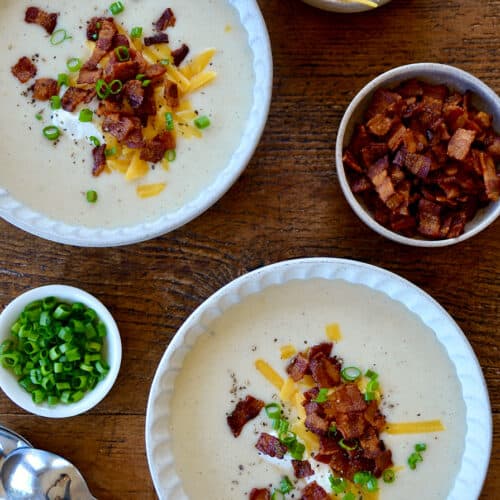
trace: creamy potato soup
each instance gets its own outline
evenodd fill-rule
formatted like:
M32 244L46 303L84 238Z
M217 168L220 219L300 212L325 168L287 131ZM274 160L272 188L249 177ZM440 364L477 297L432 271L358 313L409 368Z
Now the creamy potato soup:
M90 53L86 39L86 22L93 16L110 16L108 8L112 1L38 1L0 0L0 54L2 62L0 69L1 148L0 153L0 186L8 190L15 199L52 218L74 225L109 227L126 226L157 219L161 215L175 211L197 196L227 164L238 144L251 108L254 79L252 55L248 45L247 33L241 24L236 10L225 0L170 0L166 3L155 0L123 0L125 10L114 18L129 32L133 27L141 26L146 37L153 34L153 24L167 7L171 7L177 19L176 25L167 29L172 49L186 43L190 49L186 62L209 47L217 49L210 67L218 73L215 81L189 96L194 109L211 119L211 126L203 131L203 138L178 138L176 155L167 172L158 165L139 181L127 181L120 172L102 173L98 178L92 176L92 146L87 138L98 133L91 124L83 124L78 121L78 114L55 117L47 103L33 100L28 88L33 84L34 79L23 85L11 74L11 67L23 56L33 59L38 70L35 78L46 77L57 78L58 73L68 73L66 63L69 58L77 57L85 61ZM31 5L59 15L56 29L65 29L72 38L56 46L50 44L50 37L41 26L24 23L24 13ZM158 196L142 199L136 195L136 185L166 182L166 187ZM60 125L62 120L65 130L56 144L42 136L42 129L53 123ZM85 194L90 189L98 193L98 203L88 203ZM96 99L87 107L96 109Z
M403 306L379 292L339 280L312 279L305 281L291 281L283 285L270 287L230 308L210 325L186 357L175 384L169 430L172 436L176 468L187 496L194 500L245 499L253 488L279 487L282 476L294 477L290 461L273 459L258 452L255 445L261 432L272 432L264 410L246 425L238 439L233 436L225 419L239 401L249 394L268 403L277 401L277 390L255 369L256 359L264 359L285 379L287 361L280 358L280 347L290 344L301 350L326 340L325 326L337 322L343 338L335 343L333 353L341 358L344 366L357 366L363 371L369 369L378 372L382 393L381 409L389 423L440 419L446 430L440 432L396 435L380 434L386 445L392 450L396 481L390 485L379 480L380 500L445 499L451 488L460 465L464 447L465 423L465 407L455 369L431 330ZM417 442L427 444L423 461L412 471L406 463ZM316 468L317 462L306 456L318 473L314 479L330 493L327 466ZM295 489L293 499L301 495Z

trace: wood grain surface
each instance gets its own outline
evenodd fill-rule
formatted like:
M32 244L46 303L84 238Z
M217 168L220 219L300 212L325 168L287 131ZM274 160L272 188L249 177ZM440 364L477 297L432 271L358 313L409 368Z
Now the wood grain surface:
M337 128L348 103L362 86L385 70L405 63L430 61L455 65L476 75L498 93L500 89L500 0L395 0L378 10L356 15L328 14L295 0L259 0L269 30L274 56L274 89L270 115L258 149L241 178L216 205L188 225L162 237L132 246L104 249L70 247L42 240L0 221L0 303L2 307L23 291L43 284L60 283L81 287L100 298L116 318L123 339L123 366L114 388L101 404L83 416L56 421L29 415L0 394L0 422L27 437L35 446L57 452L78 465L98 499L155 499L145 454L144 427L148 393L158 362L176 331L191 312L222 285L252 269L281 260L300 257L327 256L355 259L388 269L415 283L442 304L465 332L481 364L489 388L495 429L490 468L481 499L494 499L500 494L500 357L497 338L500 334L500 221L461 245L429 250L406 247L387 241L363 225L350 209L341 192L335 172L334 147Z

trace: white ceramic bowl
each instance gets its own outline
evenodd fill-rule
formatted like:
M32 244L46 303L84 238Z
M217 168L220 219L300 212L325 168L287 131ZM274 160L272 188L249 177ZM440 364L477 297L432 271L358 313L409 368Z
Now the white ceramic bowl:
M480 80L467 72L452 66L433 63L417 63L394 68L382 74L370 82L357 94L348 107L339 126L336 142L336 165L339 182L343 192L352 209L364 223L379 234L399 243L409 245L421 247L441 247L451 245L465 240L480 232L496 220L500 213L500 201L490 202L488 206L477 213L473 220L467 223L463 234L455 238L436 240L406 237L390 230L378 223L364 205L352 192L347 179L342 159L344 149L349 144L355 125L362 122L363 115L369 103L374 92L379 88L391 88L408 79L415 78L434 84L445 84L450 88L463 93L468 90L472 91L474 95L473 103L478 109L486 111L493 116L493 126L496 131L500 133L500 97L490 88Z
M35 235L49 240L72 245L88 247L105 247L129 244L151 239L171 231L187 223L198 216L219 200L239 177L249 162L258 143L266 122L271 99L273 70L271 49L267 30L256 0L227 0L238 12L242 24L248 34L248 42L253 58L253 67L255 75L255 82L253 90L253 100L247 121L239 144L227 163L213 181L202 189L196 197L174 212L166 213L156 220L118 228L92 228L68 224L48 217L35 211L16 200L4 189L0 186L0 216L16 226Z
M20 386L16 377L12 372L0 365L0 387L13 402L28 412L44 417L59 418L74 416L85 412L99 403L110 391L117 377L121 365L122 351L121 339L117 325L109 311L97 298L78 288L64 285L49 285L32 289L22 294L9 303L0 315L0 344L10 336L10 328L23 310L25 306L33 301L53 296L69 303L80 302L94 310L105 324L107 329L103 352L110 369L106 377L100 382L79 401L75 403L50 406L46 403L36 405L32 400L31 395Z
M327 11L343 13L356 13L365 11L374 10L374 7L361 3L338 0L302 0L306 3L313 6ZM379 7L384 5L391 0L374 0L378 5Z
M479 364L469 343L457 324L437 302L415 285L390 272L364 263L342 259L326 258L313 258L287 261L264 267L242 276L223 287L199 306L183 324L166 350L160 362L151 387L147 408L145 436L148 462L154 485L160 499L188 500L175 467L171 434L169 428L170 409L176 377L183 367L184 358L199 338L211 331L211 323L222 316L229 308L270 287L283 285L293 280L310 280L318 278L329 280L342 280L348 283L362 285L386 295L387 299L398 302L420 318L423 323L434 332L437 342L441 344L455 368L466 407L466 433L464 437L464 450L461 463L447 500L473 499L478 497L488 468L492 437L491 413L487 389ZM314 301L314 297L304 297L304 301Z

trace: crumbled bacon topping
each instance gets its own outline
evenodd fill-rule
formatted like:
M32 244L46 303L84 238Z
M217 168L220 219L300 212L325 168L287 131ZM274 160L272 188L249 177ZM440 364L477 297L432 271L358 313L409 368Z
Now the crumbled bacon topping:
M261 489L256 488L252 489L249 495L249 500L270 500L271 498L271 494L269 490L270 489Z
M299 479L311 476L315 473L314 472L308 460L292 460L291 462L294 470L295 478Z
M154 24L156 31L162 31L171 26L171 27L175 26L176 18L171 8L167 8L160 17Z
M104 170L106 166L106 159L105 155L106 145L101 145L95 147L92 152L94 163L92 171L92 175L96 177L100 175Z
M392 90L379 89L375 92L365 114L364 123L357 126L343 157L352 191L362 198L377 222L396 232L412 237L417 235L433 239L453 238L463 233L466 223L473 218L477 210L500 197L500 136L494 131L491 116L472 105L470 91L463 95L449 90L445 85L432 85L412 78Z
M56 80L49 78L40 78L35 81L32 88L33 92L33 97L38 100L44 101L49 100L53 96L57 95L59 90L58 83Z
M235 438L239 436L245 424L256 417L260 412L264 406L264 402L255 398L249 394L244 400L238 402L234 410L227 418L227 422Z
M154 35L147 37L144 38L144 43L146 46L150 46L156 44L164 43L168 43L169 42L169 38L167 34L165 33L159 33Z
M186 44L182 44L180 47L172 51L172 54L174 65L179 66L184 60L188 54L189 52L189 48Z
M46 30L48 34L52 34L56 26L58 17L58 13L48 13L41 9L36 7L28 7L25 13L25 22L29 23L38 24Z
M279 441L279 439L269 434L262 432L255 446L259 451L266 455L277 458L282 459L287 451L287 447Z
M12 74L22 83L25 83L35 76L37 72L37 69L34 63L28 57L22 56L18 61L11 69Z
M304 488L302 492L302 496L301 500L330 500L330 497L324 489L315 481L313 481Z

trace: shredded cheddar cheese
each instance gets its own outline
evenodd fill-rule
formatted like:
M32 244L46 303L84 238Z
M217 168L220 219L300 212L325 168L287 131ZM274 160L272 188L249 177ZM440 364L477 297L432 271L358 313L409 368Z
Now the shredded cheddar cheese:
M342 335L340 330L340 326L336 323L333 323L326 326L326 335L329 340L334 341L339 341L342 339Z
M292 399L297 392L298 389L296 383L289 377L288 377L282 386L279 396L280 398L283 402L288 402L288 403L292 402Z
M257 359L255 362L255 366L258 371L273 385L279 390L281 390L283 386L284 382L283 378L265 361L261 359Z
M165 183L155 183L153 184L146 184L137 186L136 190L139 197L144 198L158 195L161 192L165 189L166 185Z
M390 434L400 434L423 433L440 432L445 430L445 428L441 421L442 420L432 420L428 421L405 422L395 423L387 423L385 431Z
M281 359L288 359L295 355L297 352L296 348L292 345L288 344L289 345L285 345L280 348Z

